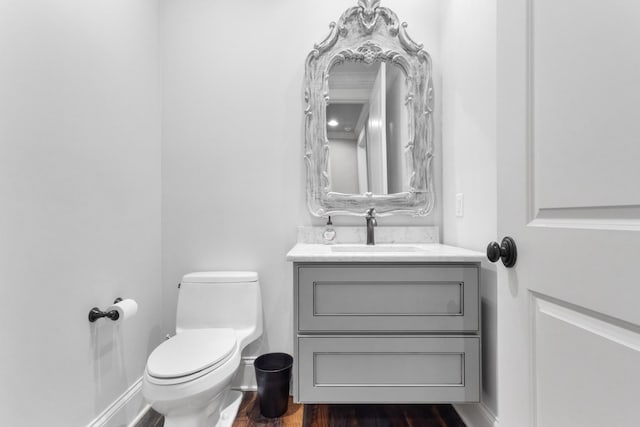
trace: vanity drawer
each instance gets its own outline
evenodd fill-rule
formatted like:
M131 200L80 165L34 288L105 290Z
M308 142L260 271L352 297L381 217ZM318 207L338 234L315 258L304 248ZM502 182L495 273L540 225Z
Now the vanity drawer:
M392 265L325 264L321 265L297 264L295 271L297 307L297 326L299 331L318 332L462 332L476 332L479 326L478 277L478 267L474 265Z
M369 336L342 336L338 337L298 337L298 368L296 401L313 403L406 403L473 402L479 401L480 344L479 337Z

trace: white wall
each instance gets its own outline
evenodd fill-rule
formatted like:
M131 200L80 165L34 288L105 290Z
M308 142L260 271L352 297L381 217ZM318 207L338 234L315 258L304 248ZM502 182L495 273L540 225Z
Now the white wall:
M443 59L443 113L442 134L443 158L443 242L449 244L484 251L489 241L497 240L496 161L496 7L495 0L449 0L443 7L442 53ZM497 416L496 399L497 395L496 382L496 267L485 262L481 274L483 353L483 387L482 400L488 410ZM455 205L456 193L464 193L464 218L455 217Z
M303 149L303 84L305 59L310 50L328 34L330 21L336 21L345 9L357 5L355 0L312 1L286 0L267 2L244 0L221 2L206 0L164 0L162 13L164 104L163 127L163 277L165 297L165 332L173 330L178 281L185 272L206 269L248 269L260 272L265 318L264 350L292 350L292 266L285 261L285 255L295 242L297 225L324 223L309 216L305 203ZM432 54L435 64L439 61L439 0L413 2L388 0L384 4L409 23L409 34ZM433 216L425 218L381 218L380 224L440 224L439 204ZM365 224L362 218L335 218L334 224ZM435 155L440 159L440 146L437 142ZM441 173L437 161L436 178ZM436 75L436 92L440 86Z
M100 413L141 376L149 351L161 341L160 231L160 109L157 30L158 10L156 1L102 0L14 1L0 0L0 278L3 290L0 363L0 424L13 427L54 426L84 426ZM138 315L120 326L106 319L92 325L86 319L91 306L106 307L117 296L135 298L141 306Z
M329 159L329 172L331 179L332 190L338 192L354 194L359 193L357 159L357 141L345 139L331 139L329 144L331 155Z
M404 148L409 137L408 132L408 114L405 99L406 95L404 74L399 67L391 66L385 68L387 72L386 77L386 118L387 122L386 131L388 187L388 193L395 193L409 190L409 177L406 171L406 154Z

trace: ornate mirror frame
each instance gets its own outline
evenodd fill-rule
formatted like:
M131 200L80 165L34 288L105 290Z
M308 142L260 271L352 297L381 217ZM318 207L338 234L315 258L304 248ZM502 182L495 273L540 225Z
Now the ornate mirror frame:
M364 216L369 208L374 208L377 214L384 215L397 214L428 215L434 207L434 194L432 173L433 147L433 113L434 97L431 73L431 57L407 35L405 22L400 25L396 13L380 5L380 0L358 0L358 5L347 9L336 23L330 23L330 34L307 55L305 71L305 159L307 166L307 205L312 214L318 217L339 214ZM326 107L329 100L329 69L346 61L363 62L367 64L382 61L400 66L406 77L406 103L408 110L408 141L403 142L410 177L409 191L384 195L368 193L362 194L345 194L331 191L328 169L329 157L329 144L326 127Z

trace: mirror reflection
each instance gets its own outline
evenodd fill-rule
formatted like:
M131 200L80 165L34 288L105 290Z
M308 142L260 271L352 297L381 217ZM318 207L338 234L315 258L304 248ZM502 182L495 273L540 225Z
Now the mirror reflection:
M329 97L326 110L326 127L329 144L329 156L328 171L330 179L330 191L349 194L363 194L368 192L383 195L409 191L409 178L407 168L409 152L405 149L409 139L408 109L406 103L407 87L405 74L397 65L387 62L375 62L371 64L360 62L345 62L333 66L328 74Z

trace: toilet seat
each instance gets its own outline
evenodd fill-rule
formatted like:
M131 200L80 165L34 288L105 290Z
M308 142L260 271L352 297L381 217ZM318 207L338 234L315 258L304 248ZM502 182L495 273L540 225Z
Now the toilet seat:
M231 358L237 345L234 329L220 328L218 329L202 329L186 330L166 341L156 348L149 357L146 368L149 380L157 384L176 384L191 381L214 370Z

